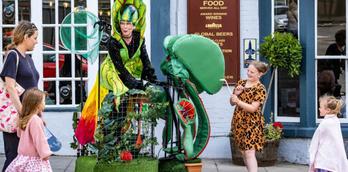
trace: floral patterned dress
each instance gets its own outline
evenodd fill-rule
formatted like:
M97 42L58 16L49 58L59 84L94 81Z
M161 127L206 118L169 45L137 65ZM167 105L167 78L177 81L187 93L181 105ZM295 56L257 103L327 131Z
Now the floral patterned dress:
M6 172L52 172L52 169L49 160L43 160L39 158L41 157L34 157L30 156L18 155L6 170Z
M257 151L263 150L262 149L265 141L263 136L264 122L264 118L261 112L262 105L266 97L266 90L263 84L259 83L249 88L244 88L243 92L238 96L240 100L249 104L256 101L261 103L261 104L257 111L253 113L248 112L244 111L241 107L236 106L233 116L231 131L232 131L234 141L240 150L249 150L253 149ZM245 87L246 80L239 80L236 86L241 85Z

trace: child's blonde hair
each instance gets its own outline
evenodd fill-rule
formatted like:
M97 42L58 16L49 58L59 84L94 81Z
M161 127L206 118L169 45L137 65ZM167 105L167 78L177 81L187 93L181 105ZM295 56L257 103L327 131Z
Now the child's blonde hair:
M253 61L249 64L252 65L259 71L257 72L260 72L264 74L266 73L268 69L268 65L266 63L259 61Z
M330 112L328 113L333 114L339 114L342 104L343 104L341 100L334 97L335 96L324 95L320 97L319 102L322 103L323 103L325 109L326 108L330 110Z
M33 88L26 91L23 97L22 105L22 109L20 114L19 115L19 119L18 126L24 131L28 123L32 116L36 114L39 108L43 101L46 94L42 91L36 88Z

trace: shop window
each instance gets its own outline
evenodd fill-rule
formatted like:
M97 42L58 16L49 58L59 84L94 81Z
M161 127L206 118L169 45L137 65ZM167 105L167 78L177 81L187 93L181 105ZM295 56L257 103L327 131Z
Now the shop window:
M7 45L11 44L11 36L14 28L19 21L24 20L32 20L38 27L43 39L40 39L38 45L40 48L37 47L34 52L29 52L30 54L37 53L35 59L40 60L39 62L35 61L35 63L38 67L42 66L42 69L37 71L42 72L43 89L48 93L47 103L48 107L76 107L81 101L85 101L88 93L87 87L88 75L88 61L81 56L65 49L59 38L59 29L64 18L67 15L77 7L87 8L86 0L46 0L38 1L38 3L42 3L42 10L30 10L36 8L31 6L31 0L2 0L1 7L2 14L0 22L2 22L0 27L1 35L0 33L2 55L3 57ZM76 48L79 50L87 50L87 41L76 40L78 46ZM87 32L85 27L77 28L80 32ZM38 16L42 16L42 20L38 20ZM40 54L42 54L42 58L36 57ZM0 64L0 68L3 63L1 60Z
M31 14L30 8L31 10L30 6L31 2L30 0L18 0L18 19L19 21L24 20L30 21L30 12Z
M43 77L46 78L55 78L56 76L56 55L54 54L44 54L43 57L43 65L44 63L43 72Z
M18 21L25 20L30 20L31 14L30 6L31 2L31 0L2 0L1 13L2 11L2 22L0 28L2 44L1 50L3 55L5 51L7 46L8 45L12 42L11 37L13 30L15 26ZM3 63L1 62L0 62L1 65Z
M14 28L12 27L8 28L2 28L2 37L3 49L1 50L6 51L6 47L12 42L12 40L11 36Z
M79 7L86 8L87 7L86 4L86 0L74 0L74 5L75 7Z
M56 103L56 90L55 92L56 82L54 81L44 81L44 87L43 87L45 92L47 93L46 101L46 105L55 105Z
M276 84L275 105L275 114L276 120L281 121L299 121L300 112L299 93L300 95L299 84L299 76L291 77L289 76L287 71L282 69L278 69L276 73ZM298 35L299 22L298 0L274 0L274 13L273 20L274 18L273 27L275 32L288 32L293 34L297 39Z
M46 51L53 51L57 50L55 48L55 28L53 27L44 27L43 30L43 50Z
M55 1L53 0L44 0L43 3L43 9L42 14L43 24L55 24L56 20L55 22Z
M47 102L48 107L54 107L63 105L65 107L75 107L83 101L86 101L88 90L87 91L88 71L88 61L83 57L65 48L59 38L59 33L62 21L68 14L76 8L86 8L86 0L44 0L42 5L43 9L43 22L42 26L43 34L43 77L44 89L48 94ZM75 49L81 51L87 50L87 42L82 40L74 40ZM81 33L86 33L86 26L74 27ZM58 21L55 20L57 17Z
M346 1L338 1L317 0L316 15L317 15L316 28L316 54L317 94L317 108L319 105L318 98L325 94L334 96L345 102L347 102L346 94L347 90L346 86L347 82L346 78L347 74L346 69L347 64L346 45L346 22L347 18L346 11ZM345 103L343 109L342 107L340 117L343 120L347 120L346 109ZM317 112L317 117L320 118L319 112Z
M70 0L59 0L58 3L58 19L59 21L57 22L62 23L63 20L65 16L69 14L71 11L71 4Z
M111 24L111 7L110 0L101 0L99 1L98 2L98 18L101 20L105 21L107 23ZM104 46L102 46L101 45L100 50L102 50L106 51L108 49Z
M15 9L15 0L3 0L3 8L2 6L3 10L2 15L3 24L15 24L15 18L16 14Z

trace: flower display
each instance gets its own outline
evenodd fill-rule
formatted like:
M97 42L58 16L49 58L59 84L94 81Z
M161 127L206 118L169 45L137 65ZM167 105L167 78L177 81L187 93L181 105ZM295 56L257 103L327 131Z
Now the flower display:
M273 112L270 117L270 123L267 123L264 130L264 136L267 141L275 141L281 139L282 135L282 132L283 126L281 122L273 122Z

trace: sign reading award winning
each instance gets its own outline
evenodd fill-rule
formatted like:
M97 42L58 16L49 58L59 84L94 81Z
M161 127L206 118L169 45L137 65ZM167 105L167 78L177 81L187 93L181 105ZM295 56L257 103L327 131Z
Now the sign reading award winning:
M225 79L227 79L228 83L236 83L239 79L240 71L239 28L239 0L188 0L188 33L201 35L209 38L215 41L221 48L225 57Z

